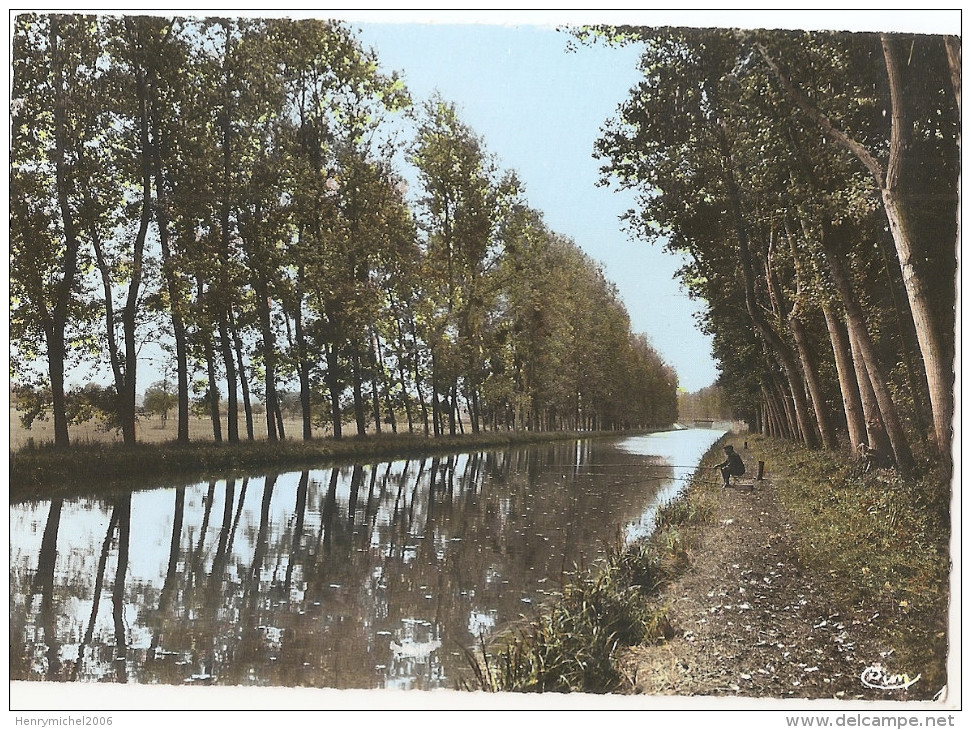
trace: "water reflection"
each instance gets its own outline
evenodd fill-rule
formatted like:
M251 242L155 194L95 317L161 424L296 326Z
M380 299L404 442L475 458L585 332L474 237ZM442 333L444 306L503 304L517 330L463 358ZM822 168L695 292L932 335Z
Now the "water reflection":
M186 487L137 492L114 501L80 499L18 505L11 508L11 678L24 680L425 689L453 686L466 669L463 649L491 632L532 613L578 565L590 565L623 530L629 535L645 530L655 497L680 486L676 467L693 464L719 433L690 431L672 435L682 451L673 457L650 440L567 442L536 447L215 480Z

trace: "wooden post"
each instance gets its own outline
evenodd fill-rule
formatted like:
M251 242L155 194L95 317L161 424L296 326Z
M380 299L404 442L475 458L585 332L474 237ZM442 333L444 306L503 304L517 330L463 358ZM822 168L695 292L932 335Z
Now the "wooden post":
M757 480L761 481L763 479L765 463L763 460L758 460L758 467Z

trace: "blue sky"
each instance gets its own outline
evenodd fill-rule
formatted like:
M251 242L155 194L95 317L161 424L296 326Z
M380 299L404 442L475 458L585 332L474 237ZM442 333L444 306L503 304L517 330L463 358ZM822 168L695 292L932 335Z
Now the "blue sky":
M529 205L543 212L548 225L556 232L570 237L593 258L603 264L606 276L616 284L630 315L634 332L645 333L661 356L677 371L681 387L691 392L711 384L718 375L708 338L699 331L693 316L704 304L689 299L674 274L683 261L659 247L629 239L618 217L634 204L630 195L597 185L599 162L593 158L593 144L604 121L612 116L637 80L637 48L618 49L581 47L571 54L566 49L568 36L556 26L589 22L832 29L837 30L894 30L935 33L961 31L959 10L788 11L484 11L456 10L448 11L351 11L336 15L361 30L361 42L374 49L384 70L399 70L418 103L436 92L456 104L463 120L480 136L503 168L516 170L524 182Z
M502 168L515 170L523 180L529 205L543 212L548 227L571 238L594 259L602 263L607 277L617 285L630 315L634 331L646 334L664 359L677 371L682 386L691 391L712 384L716 374L708 340L695 327L692 315L698 304L689 300L673 277L681 261L643 242L630 241L617 218L633 204L630 195L597 186L599 163L592 155L599 128L625 98L637 79L637 49L580 48L571 54L566 51L568 35L549 26L430 23L352 23L361 30L361 43L374 49L384 70L399 70L416 101L427 99L435 92L457 105L461 117L483 140Z

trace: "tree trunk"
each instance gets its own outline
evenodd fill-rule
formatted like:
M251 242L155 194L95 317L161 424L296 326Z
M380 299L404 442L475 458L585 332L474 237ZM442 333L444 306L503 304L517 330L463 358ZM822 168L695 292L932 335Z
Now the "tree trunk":
M263 357L265 373L265 401L267 432L268 441L278 441L278 433L276 417L276 412L278 408L278 399L276 389L276 356L275 339L272 326L268 287L261 282L261 276L260 272L254 272L253 283L263 346Z
M898 62L890 36L882 34L881 38L889 79L893 123L890 144L890 155L881 192L890 228L896 247L924 364L933 417L937 448L940 454L948 454L950 447L953 411L953 370L947 356L947 348L942 340L942 329L935 316L928 292L930 288L919 268L919 262L924 255L912 234L905 204L905 195L900 188L900 173L906 148L907 121L904 109L902 82L899 76Z
M868 441L858 382L855 375L854 364L847 332L845 326L829 304L824 304L822 308L833 350L844 410L851 451L855 453L860 444Z
M339 360L336 347L333 343L325 344L327 364L327 381L330 398L333 429L333 438L342 439L342 417L340 399L342 389L339 374Z
M431 376L432 384L432 409L433 431L435 437L441 436L440 399L438 387L438 375L437 360L434 345L431 350L431 358L432 372Z
M449 431L451 436L457 435L457 412L458 408L457 389L457 382L453 380L447 397L449 405L448 411Z
M843 301L851 343L859 349L859 355L865 365L893 451L894 457L902 473L909 474L913 468L913 459L909 445L887 385L888 381L876 355L865 322L865 315L854 294L850 280L843 267L829 224L824 221L821 239L826 260L836 289Z
M867 149L836 126L804 95L799 91L764 47L759 45L760 52L786 91L807 116L817 123L821 130L856 156L873 177L880 192L885 213L894 242L924 364L934 423L936 447L941 454L946 453L950 443L953 408L953 373L942 338L942 329L937 321L927 292L930 288L918 268L919 262L925 255L912 235L900 183L900 172L903 164L909 127L906 117L897 57L890 36L882 33L881 41L888 77L891 107L891 137L889 141L889 159L885 170Z
M66 347L65 331L69 316L70 302L78 277L78 256L80 247L70 197L71 180L66 159L66 147L68 139L65 116L68 105L68 92L64 78L63 60L60 53L58 16L52 14L50 22L50 40L52 73L56 76L52 106L55 124L54 139L54 156L55 178L58 208L61 216L65 247L63 258L63 274L57 284L54 301L45 330L47 338L48 373L51 381L55 447L64 448L69 447L69 437L64 386Z
M788 391L782 375L773 371L770 375L771 391L775 400L783 428L783 432L790 440L802 440L803 438L793 404L793 399Z
M352 349L352 387L355 417L358 437L366 435L367 429L366 417L363 390L360 356L355 345Z
M294 311L296 345L298 364L298 379L299 383L302 423L302 434L303 440L312 440L312 416L310 382L310 365L307 354L308 350L303 326L302 309L302 292L298 292L298 301ZM301 265L298 279L303 280L303 268Z
M238 419L238 400L236 367L232 345L224 315L221 315L219 326L220 347L226 373L228 418L227 423L227 438L229 442L234 443L239 441Z
M177 402L178 406L177 427L177 442L183 444L189 443L189 426L190 406L188 364L187 330L181 309L182 296L181 289L177 282L168 239L167 224L159 220L159 234L162 252L162 266L170 303L170 313L175 343L177 382Z
M818 444L804 393L799 386L802 381L802 376L789 347L766 320L756 299L751 254L749 248L749 237L741 206L741 198L724 121L720 120L716 128L721 151L723 181L739 247L738 258L743 278L746 308L756 328L783 368L789 381L795 414L803 440L809 448L816 448Z
M286 440L283 417L279 398L276 398L273 413L275 419L277 432L279 440Z
M381 380L383 384L383 390L389 424L393 433L397 433L397 423L391 389L392 381L391 371L385 366L384 357L384 348L382 347L380 337L372 329L372 335L375 349L376 365L376 372L382 375Z
M124 442L128 446L134 445L136 440L136 388L137 366L136 322L143 271L145 241L152 216L152 165L148 110L148 91L144 70L136 66L135 76L139 110L139 157L141 184L141 201L139 223L133 243L131 274L126 302L122 314L122 321L125 345L124 388L119 394L119 412ZM125 26L130 29L132 21L128 18Z
M911 392L913 401L913 415L918 433L928 433L930 427L927 422L929 396L926 390L926 381L922 382L916 371L913 355L914 351L915 334L912 330L913 320L905 314L899 300L897 283L893 278L890 261L881 239L877 244L883 261L887 282L887 288L891 296L895 318L896 327L899 338L899 357L904 368L908 386Z
M204 333L205 341L204 350L204 354L206 362L208 381L208 395L210 415L212 424L214 441L218 443L222 442L222 435L220 409L220 398L216 376L215 367L215 355L212 343L208 336L208 333Z
M417 394L419 401L419 406L422 418L424 435L429 437L429 414L423 387L423 380L421 376L421 368L420 359L418 354L417 335L417 328L413 316L409 317L410 332L414 349L413 365L414 379Z
M237 365L237 372L241 388L247 436L248 441L253 441L255 437L251 397L244 363L242 341L231 310L229 316L230 331Z
M853 359L854 369L861 399L861 407L864 419L865 437L863 441L868 447L885 454L893 454L893 446L887 434L870 376L863 359L859 338L855 330L850 330L849 335L850 347Z
M801 266L794 239L786 225L786 235L794 262L796 281L796 289L795 302L788 313L787 322L797 349L816 417L816 422L823 445L830 450L838 450L838 439L832 425L830 411L820 379L817 361L813 353L813 349L802 318L804 295ZM777 295L781 303L783 296L775 277L771 255L768 261L770 273L770 285L777 288Z
M172 324L176 357L178 414L177 421L177 442L183 444L189 443L189 394L187 332L182 306L184 301L184 291L180 284L179 273L172 254L170 242L169 185L163 172L162 155L167 149L167 142L162 130L161 116L164 112L160 109L158 95L154 94L151 109L155 112L149 116L154 139L151 152L157 202L155 211L161 254L161 269L169 304L169 312Z

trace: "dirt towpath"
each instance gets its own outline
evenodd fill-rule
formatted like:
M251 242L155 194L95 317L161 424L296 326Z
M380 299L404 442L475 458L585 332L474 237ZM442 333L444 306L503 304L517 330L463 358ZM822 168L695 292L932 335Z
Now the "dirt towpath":
M801 568L792 544L792 526L777 499L770 480L750 490L705 485L715 506L715 516L696 544L691 567L659 597L667 606L675 636L663 644L633 647L622 656L620 664L637 693L658 695L820 699L911 700L920 683L909 689L872 689L860 679L866 669L880 665L892 670L892 650L877 639L872 614L837 609L839 602L822 588L818 580ZM923 687L919 699L931 699L936 688Z

